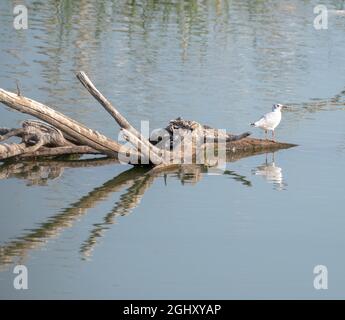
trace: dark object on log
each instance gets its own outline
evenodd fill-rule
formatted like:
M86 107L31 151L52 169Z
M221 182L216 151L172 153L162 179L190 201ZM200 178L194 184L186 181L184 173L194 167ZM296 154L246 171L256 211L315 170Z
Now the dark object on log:
M221 138L228 142L240 140L252 134L249 131L239 135L228 134L211 127L207 125L203 125L195 121L191 120L185 120L180 117L170 122L166 129L172 137L177 131L181 132L182 131L198 132L198 134L206 140L208 138L213 139L216 143L220 137Z
M168 125L165 129L169 136L163 138L162 140L155 141L151 141L152 144L159 144L171 149L176 145L176 140L180 141L182 136L183 137L193 136L193 138L196 138L203 143L212 142L217 143L220 141L228 142L237 141L247 137L252 133L248 132L238 135L229 134L222 130L216 129L211 127L207 125L203 125L193 120L186 120L179 117L178 118L170 121Z

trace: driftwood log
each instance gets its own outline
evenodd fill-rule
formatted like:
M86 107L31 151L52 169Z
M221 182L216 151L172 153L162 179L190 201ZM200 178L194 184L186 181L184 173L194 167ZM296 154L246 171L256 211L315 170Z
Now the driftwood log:
M129 122L102 94L94 85L84 72L79 72L76 76L87 90L115 120L121 128L124 137L131 145L130 147L113 140L98 132L89 128L46 105L25 97L19 93L13 93L0 88L0 102L15 110L35 117L40 120L30 120L24 121L21 128L12 129L0 128L0 143L12 137L20 137L21 143L0 144L0 161L8 160L15 161L36 158L54 158L59 156L88 154L103 155L116 159L128 159L130 164L155 166L157 171L165 168L174 167L184 161L176 161L176 158L184 157L187 152L191 153L190 158L199 152L203 152L209 141L217 142L222 141L226 142L226 151L232 153L234 157L243 153L249 153L259 151L271 152L283 148L288 148L295 145L266 140L249 138L249 131L239 135L229 134L198 123L194 121L190 121L179 118L171 121L165 129L166 135L159 137L158 141L153 141L146 138L136 129ZM186 140L196 142L193 148L186 147ZM194 139L189 139L190 135Z

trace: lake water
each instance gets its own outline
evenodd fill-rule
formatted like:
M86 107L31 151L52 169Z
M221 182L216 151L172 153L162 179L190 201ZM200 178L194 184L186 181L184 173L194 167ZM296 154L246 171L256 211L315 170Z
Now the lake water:
M298 147L266 155L262 154L228 163L225 175L210 175L197 168L148 179L141 170L109 162L77 162L27 163L0 167L0 298L112 298L117 299L152 298L345 298L345 209L344 205L345 147L345 18L341 11L329 14L328 30L316 30L313 25L315 15L312 10L320 1L228 1L224 0L176 1L28 1L29 29L16 31L13 27L13 1L0 1L0 87L15 92L18 79L23 95L42 102L115 139L118 134L118 126L81 85L74 75L79 70L85 70L96 85L134 125L139 126L141 120L150 120L150 128L164 127L170 119L180 116L238 133L249 130L249 123L271 109L272 103L283 103L289 106L276 133L278 140L295 143ZM13 112L0 105L0 127L18 127L28 116ZM28 268L29 290L14 290L14 267L22 263ZM317 264L328 268L328 290L316 290L313 284ZM329 10L345 10L345 2L324 0ZM263 137L263 133L254 127L252 136Z

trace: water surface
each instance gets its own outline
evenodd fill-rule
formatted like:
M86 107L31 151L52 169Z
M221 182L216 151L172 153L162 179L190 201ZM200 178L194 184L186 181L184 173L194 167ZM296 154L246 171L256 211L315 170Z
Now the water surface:
M0 2L0 88L15 90L17 79L24 95L53 106L58 110L115 139L118 133L117 125L83 88L75 77L76 71L85 70L97 86L137 127L141 120L150 120L151 128L164 127L170 119L180 116L234 132L247 131L249 123L270 109L273 102L290 105L276 133L279 140L299 144L297 148L245 158L227 164L227 171L220 175L208 175L206 168L196 167L148 178L143 171L109 161L41 162L0 166L0 298L211 298L343 298L345 288L345 213L344 209L345 145L345 16L330 16L328 30L317 31L313 27L315 1L94 1L26 1L29 9L29 30L16 31L13 27L12 0ZM13 268L18 263L27 265L29 272L29 290L19 291L13 288ZM320 264L328 266L330 289L318 291L313 288L313 267ZM0 126L17 127L26 116L0 107ZM330 9L345 10L343 1L323 1ZM253 135L263 137L262 133L254 128Z

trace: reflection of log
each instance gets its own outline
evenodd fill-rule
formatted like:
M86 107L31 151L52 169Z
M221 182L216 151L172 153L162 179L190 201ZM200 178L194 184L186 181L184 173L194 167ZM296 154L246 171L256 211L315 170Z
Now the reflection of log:
M108 158L96 158L94 159L71 160L41 161L8 162L6 162L0 166L0 180L5 179L14 178L27 180L29 185L45 185L48 180L60 177L63 173L65 168L79 168L103 166L109 164L116 164L120 163L116 159Z
M74 222L101 201L103 201L113 193L118 191L122 188L130 183L135 178L142 175L144 171L139 168L135 168L122 173L101 186L96 188L66 209L61 213L51 218L46 222L41 224L37 229L33 230L26 235L8 243L0 247L0 265L6 265L12 263L14 256L26 257L28 251L36 248L40 246L49 239L56 237L66 228L71 227Z
M112 194L121 191L124 187L126 191L121 195L119 200L114 207L104 218L102 223L96 224L89 237L83 244L81 248L81 253L85 256L90 255L99 238L103 235L105 230L114 223L117 216L121 216L129 214L134 208L138 206L144 194L152 184L157 175L148 173L147 169L137 167L124 172L112 179L106 182L101 186L96 188L72 204L62 212L49 219L43 223L36 229L32 230L27 234L12 241L0 246L0 264L5 266L13 262L15 257L26 257L29 251L38 248L50 239L58 236L66 228L68 228L91 208L92 208L106 199ZM58 177L62 174L65 167L89 167L112 163L117 161L110 158L104 159L85 160L67 161L51 161L15 163L6 163L0 167L0 178L7 178L14 177L26 179L31 183L38 184L43 184L49 179L54 179ZM179 179L183 184L189 182L194 183L200 181L202 173L207 171L209 168L198 165L184 165L182 166L171 167L165 172L159 172L158 176L164 173ZM250 182L243 176L231 171L227 171L223 173L229 175L234 179L242 183L243 185L250 186Z
M121 195L119 200L114 207L104 218L102 223L95 224L95 228L91 232L89 237L83 244L80 251L85 257L89 257L98 241L105 233L109 226L115 223L116 217L128 215L135 208L139 205L145 193L153 183L154 179L162 173L179 179L183 185L186 184L196 184L201 180L202 174L207 172L207 168L200 165L182 165L184 166L167 167L167 170L153 173L155 168L150 171L149 174L137 177L131 181L131 186L127 189L125 193ZM248 187L251 187L251 182L244 176L232 171L226 170L223 174L231 176L234 180L239 182Z
M144 175L135 178L129 181L130 185L127 189L126 192L121 195L119 200L111 211L104 217L104 222L95 225L95 228L91 232L89 237L83 244L80 251L85 257L89 257L91 254L96 244L98 239L102 237L109 226L115 223L116 217L120 216L124 216L130 214L132 210L138 206L148 188L150 187L154 180L154 175Z

